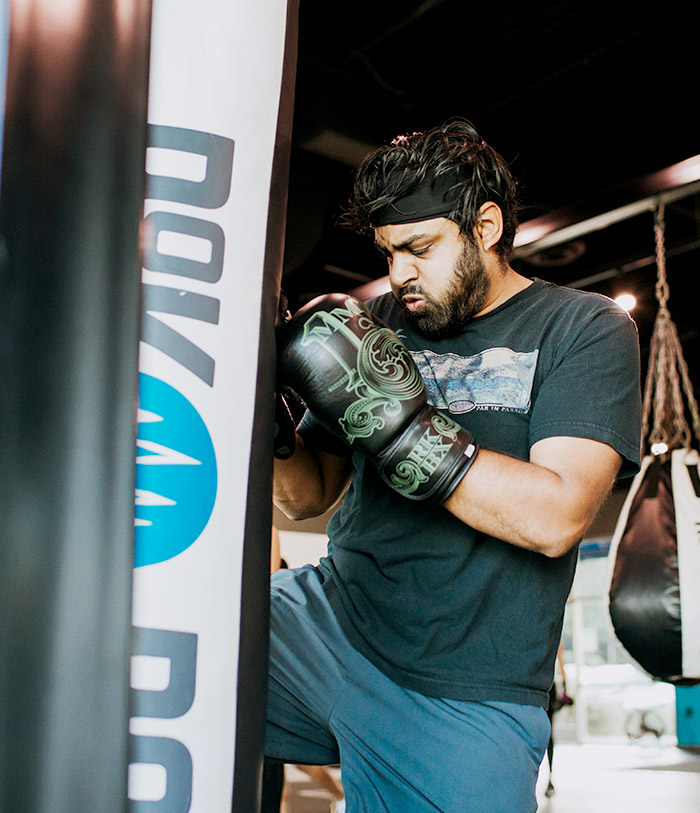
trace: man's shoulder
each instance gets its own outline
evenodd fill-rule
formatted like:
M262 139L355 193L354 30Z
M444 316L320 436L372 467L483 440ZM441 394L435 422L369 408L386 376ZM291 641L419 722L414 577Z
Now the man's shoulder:
M552 282L537 280L540 284L539 295L544 299L551 300L557 304L570 303L572 307L577 307L594 310L609 310L613 312L625 313L621 307L612 299L602 294L592 291L560 285Z
M557 323L576 325L583 329L585 325L598 324L601 318L608 324L632 331L635 326L630 314L611 298L600 293L544 282L541 286L533 303L535 312L539 309L540 317L548 321L553 320Z

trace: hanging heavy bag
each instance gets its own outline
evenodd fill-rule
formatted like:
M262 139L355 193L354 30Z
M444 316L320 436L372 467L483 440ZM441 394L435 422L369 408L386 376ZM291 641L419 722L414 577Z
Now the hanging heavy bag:
M693 450L677 450L663 455L643 457L641 470L633 482L620 515L611 545L610 555L614 561L609 588L609 614L616 636L633 660L654 678L676 684L700 682L700 547L698 536L700 525L700 482L698 478L699 455Z
M643 457L641 469L630 487L612 538L609 559L611 564L608 597L609 616L616 636L633 661L654 678L677 685L700 683L700 456L690 447L691 431L686 419L681 384L685 393L697 440L700 436L700 418L678 336L667 307L668 293L663 245L663 207L659 207L655 221L658 279L656 293L660 306L652 337L643 408L643 442L649 452Z

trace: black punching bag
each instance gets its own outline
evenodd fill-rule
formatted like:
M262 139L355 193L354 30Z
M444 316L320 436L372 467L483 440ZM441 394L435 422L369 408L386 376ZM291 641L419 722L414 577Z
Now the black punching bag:
M143 204L150 18L150 0L73 0L69 3L11 0L0 212L0 658L0 809L5 813L123 813L127 808L127 756L137 372L140 289L139 233Z
M610 552L612 564L609 591L610 618L617 638L633 659L654 678L678 685L699 682L698 658L700 635L697 625L697 538L699 493L697 453L679 450L666 455L644 458L642 469L633 482L617 526Z

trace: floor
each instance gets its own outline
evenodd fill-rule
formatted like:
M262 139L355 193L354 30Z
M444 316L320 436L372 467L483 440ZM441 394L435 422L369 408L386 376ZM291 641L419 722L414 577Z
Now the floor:
M543 766L538 785L538 813L700 813L700 750L679 749L673 739L665 743L653 740L647 743L609 742L597 744L583 744L563 743L556 746L553 778L556 792L549 798L545 797L548 770ZM311 783L306 775L292 766L286 766L287 806L285 813L330 813L330 795ZM340 776L338 769L331 769L336 776Z

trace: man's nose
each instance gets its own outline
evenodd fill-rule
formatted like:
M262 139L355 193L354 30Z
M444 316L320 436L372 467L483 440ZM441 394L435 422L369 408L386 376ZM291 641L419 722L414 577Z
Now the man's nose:
M411 282L415 282L418 277L418 269L413 257L410 255L397 253L392 259L389 273L391 285L396 288L401 288Z

